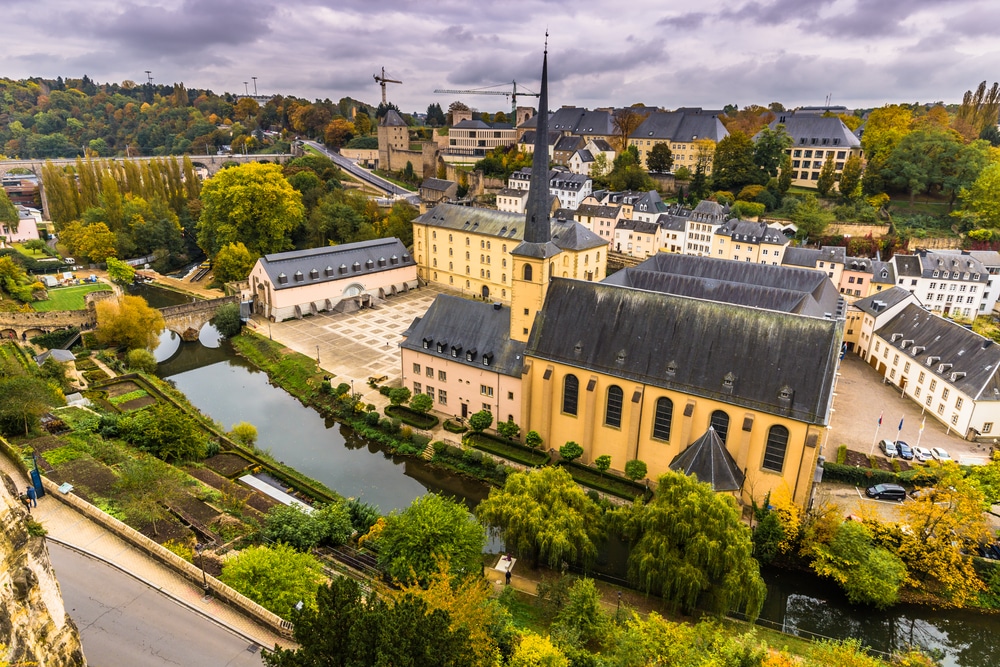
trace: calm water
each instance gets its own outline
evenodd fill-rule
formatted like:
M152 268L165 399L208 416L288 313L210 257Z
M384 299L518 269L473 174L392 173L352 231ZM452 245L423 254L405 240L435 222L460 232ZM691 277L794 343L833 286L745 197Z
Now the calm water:
M471 510L486 495L489 489L476 481L451 476L408 457L395 457L356 436L353 431L305 407L281 389L270 385L267 377L233 352L210 324L203 329L198 343L183 343L177 335L165 332L155 353L160 363L158 375L173 382L197 407L227 428L242 420L253 424L258 428L258 445L285 463L318 480L345 496L358 497L379 507L383 513L404 508L429 490L464 500ZM953 610L936 610L921 606L898 606L882 613L850 605L835 586L806 574L768 569L764 571L769 593L760 619L768 625L790 633L838 638L857 637L877 651L889 652L914 644L945 651L944 667L996 667L1000 662L1000 617ZM621 543L603 548L598 569L621 577L628 551ZM157 307L186 302L183 296L146 286L140 288ZM492 540L486 549L498 553L503 547Z

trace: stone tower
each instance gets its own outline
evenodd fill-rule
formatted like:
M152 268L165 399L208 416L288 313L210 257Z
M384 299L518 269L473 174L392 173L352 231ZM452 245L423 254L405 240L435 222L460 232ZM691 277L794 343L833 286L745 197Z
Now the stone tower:
M379 122L377 131L379 158L379 168L391 172L390 148L405 151L409 149L409 137L407 124L395 109L389 109Z

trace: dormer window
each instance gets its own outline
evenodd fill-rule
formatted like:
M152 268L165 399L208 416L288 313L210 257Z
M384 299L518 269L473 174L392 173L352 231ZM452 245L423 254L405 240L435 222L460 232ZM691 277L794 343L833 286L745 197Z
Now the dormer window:
M933 271L932 275L934 278L938 278L939 276L939 271L935 270L936 271Z
M359 262L354 262L352 265L352 271L357 272L361 271L361 266Z
M341 264L338 270L340 274L346 274L348 270L348 268L345 264Z
M371 270L374 266L374 261L370 259L368 259L365 264L366 270Z
M319 271L316 269L311 269L309 273L310 280L314 280L318 279L319 275Z
M433 342L433 340L429 338L424 338L422 341L422 345L424 349L430 349L430 347Z
M325 270L324 269L324 273L326 277L330 277L334 275L334 270L332 266L327 266Z
M474 347L466 352L466 361L472 362L476 360L477 356L477 351Z
M493 353L487 353L483 355L482 360L484 366L491 366L493 358Z
M440 343L437 343L437 352L441 353L445 352L446 344L442 342L438 342Z
M280 275L279 273L277 280L279 284L287 284L288 280L288 278L286 274L282 273Z
M779 394L779 400L784 401L789 401L792 396L792 389L787 384L781 387Z
M381 268L386 266L386 260L383 256L378 259L378 264Z
M451 357L456 358L461 354L462 350L462 346L458 345L453 345L451 348Z
M676 361L672 361L668 363L667 368L666 368L668 375L675 375L677 370L677 365Z

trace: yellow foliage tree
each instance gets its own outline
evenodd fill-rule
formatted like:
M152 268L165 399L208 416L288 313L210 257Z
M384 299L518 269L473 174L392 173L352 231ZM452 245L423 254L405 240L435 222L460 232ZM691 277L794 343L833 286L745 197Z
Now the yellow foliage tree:
M165 327L163 316L159 311L149 306L143 298L135 296L123 296L116 299L106 299L96 304L97 322L96 338L103 345L111 347L123 347L127 349L155 349L159 342L159 337Z
M532 633L528 633L522 637L521 643L515 651L509 663L509 667L569 667L569 659L553 644L549 638Z
M788 553L797 544L802 524L801 508L792 500L791 492L787 483L783 483L771 494L770 501L774 512L778 515L784 530L784 536L778 547L780 553Z

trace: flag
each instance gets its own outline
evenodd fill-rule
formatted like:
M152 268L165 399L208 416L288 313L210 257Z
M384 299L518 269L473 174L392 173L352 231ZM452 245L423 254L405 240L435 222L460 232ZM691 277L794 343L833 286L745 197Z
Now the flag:
M881 412L878 421L878 426L881 426L883 420L883 416L884 412L885 411Z
M921 423L919 430L921 434L925 427L926 417L924 417Z
M901 431L903 427L904 418L901 417L900 424L899 422L898 430Z

